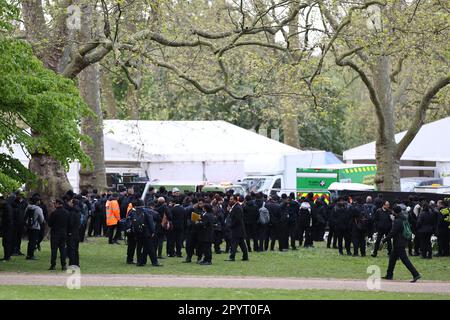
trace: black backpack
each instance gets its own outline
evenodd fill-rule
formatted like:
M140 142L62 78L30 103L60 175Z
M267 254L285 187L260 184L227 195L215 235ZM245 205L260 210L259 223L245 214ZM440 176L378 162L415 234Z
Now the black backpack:
M35 209L27 208L25 214L25 224L27 228L32 228L35 223Z
M134 210L133 215L130 211L131 221L131 232L135 235L143 235L145 231L145 216L143 211L141 210Z

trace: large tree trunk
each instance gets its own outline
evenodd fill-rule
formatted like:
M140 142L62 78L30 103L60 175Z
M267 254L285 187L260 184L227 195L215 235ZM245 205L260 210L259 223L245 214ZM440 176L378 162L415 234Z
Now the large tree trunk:
M80 93L86 103L96 116L82 118L81 130L83 134L91 137L93 144L82 143L82 148L86 154L90 157L93 163L93 167L82 167L79 172L80 176L80 190L89 190L96 189L103 192L106 188L106 179L104 155L103 126L103 117L100 102L100 75L98 63L89 66L82 71L78 76ZM80 36L82 42L87 42L91 40L91 35L93 27L93 9L91 5L83 5L81 9L82 11L82 20Z
M139 94L139 90L135 88L134 84L129 83L127 92L126 101L126 102L128 117L131 120L139 120L140 116L140 111Z
M397 156L397 145L395 139L395 129L394 106L390 74L391 69L390 58L386 56L380 56L376 62L372 70L374 88L377 94L380 104L382 110L383 118L378 117L379 124L376 145L377 176L375 180L378 190L387 191L400 191L400 160Z
M299 129L297 117L297 113L295 111L295 105L294 107L295 99L287 98L285 99L281 99L282 107L282 122L284 138L284 143L291 146L296 148L300 148L299 135Z
M103 111L105 112L105 119L117 119L117 106L113 91L113 88L111 80L108 75L104 70L101 70L101 103L103 107Z
M50 30L46 26L41 0L24 0L22 3L22 13L28 41L32 44L35 52L47 68L57 72L57 64L55 63L62 55L62 46L64 46L64 41L63 36L66 31L64 25L57 34L62 38L54 41L45 41L45 37L49 37ZM37 177L37 186L28 186L30 194L39 193L43 199L44 203L48 205L50 199L61 196L71 188L66 172L60 162L55 160L47 154L35 153L30 156L29 168ZM32 132L33 135L38 135L38 132Z

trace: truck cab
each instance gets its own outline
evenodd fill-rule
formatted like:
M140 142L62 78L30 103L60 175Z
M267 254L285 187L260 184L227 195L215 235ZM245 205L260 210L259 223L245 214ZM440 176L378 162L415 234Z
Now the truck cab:
M246 176L239 184L243 186L247 193L251 193L252 192L256 193L261 192L267 194L279 193L283 190L284 184L284 179L282 175L259 175L257 176Z

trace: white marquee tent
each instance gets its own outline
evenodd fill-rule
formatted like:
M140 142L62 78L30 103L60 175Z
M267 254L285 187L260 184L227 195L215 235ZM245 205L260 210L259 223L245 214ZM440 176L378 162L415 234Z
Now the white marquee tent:
M167 180L199 181L206 180L214 182L227 181L235 181L244 177L244 161L249 157L269 157L303 153L309 153L309 151L302 151L256 133L223 121L170 121L104 120L104 129L105 162L107 173L134 174L152 179ZM78 191L79 172L79 163L72 163L68 175L69 179L75 191ZM29 158L19 146L12 146L13 150L12 155L28 167ZM9 153L5 148L0 148L0 152Z
M401 159L403 161L419 161L436 162L435 167L431 166L424 167L425 170L434 169L435 176L450 177L450 150L449 146L450 128L450 117L449 117L423 125L414 139L405 151ZM371 142L348 150L343 153L343 160L350 163L360 160L375 160L375 142ZM406 130L395 135L396 142L400 141L406 133ZM413 170L415 166L400 166L404 170Z

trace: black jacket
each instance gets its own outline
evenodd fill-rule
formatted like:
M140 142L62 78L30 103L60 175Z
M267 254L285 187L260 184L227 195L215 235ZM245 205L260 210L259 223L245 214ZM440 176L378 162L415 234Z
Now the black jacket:
M69 223L70 215L68 211L62 207L60 207L53 211L50 216L48 222L48 224L51 229L51 234L54 235L67 236L69 229Z
M333 210L332 214L335 226L334 226L336 230L343 231L350 231L352 222L352 216L350 210L346 206L342 206L336 205Z
M230 212L230 216L231 222L230 220L231 237L237 239L246 237L246 235L243 217L243 211L242 206L238 203L236 203L233 207Z
M389 230L392 228L391 211L389 210L385 210L382 208L376 210L374 217L374 222L376 230Z
M6 201L5 199L1 199L0 202L0 207L1 229L5 235L6 231L7 232L11 231L13 226L13 211L11 207Z
M405 216L404 218L401 214L400 216L396 217L392 225L392 227L390 233L386 236L385 241L392 239L393 239L393 246L396 248L404 248L408 245L408 241L407 240L403 235L403 223L405 220Z
M198 233L198 240L204 242L213 242L214 238L213 226L214 222L214 217L212 213L204 213L201 218L201 220L197 223L199 232Z
M69 206L65 208L68 209L69 213L69 219L68 234L69 238L73 239L74 240L78 240L79 238L79 233L81 218L81 214L78 207L77 206L71 207Z
M265 207L268 209L270 216L270 225L277 226L280 224L281 220L281 207L278 203L271 201L269 201L265 203Z
M172 223L173 223L174 230L184 230L186 212L185 208L184 208L180 205L175 205L175 206L171 208Z
M416 227L418 233L434 233L435 229L435 215L430 211L424 211L419 214Z
M259 213L258 209L259 209L254 201L249 201L244 204L243 209L243 215L244 223L249 225L258 223L257 222Z

